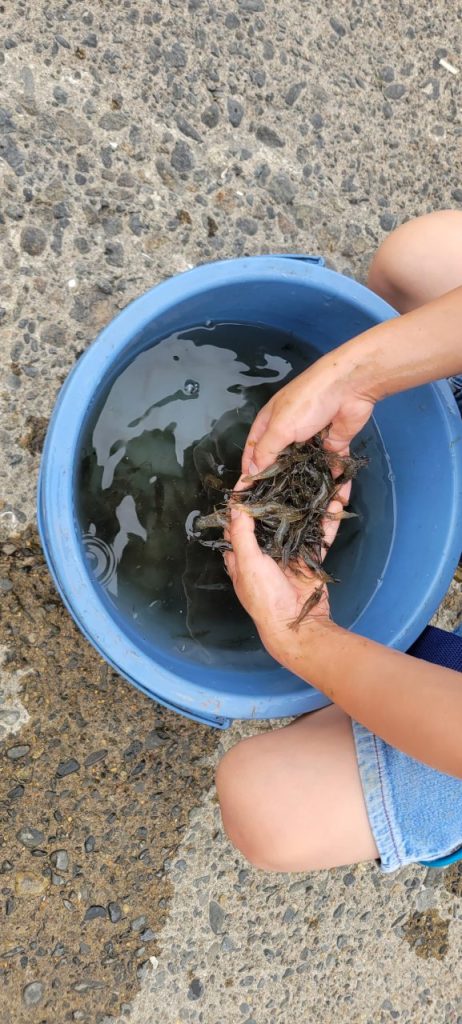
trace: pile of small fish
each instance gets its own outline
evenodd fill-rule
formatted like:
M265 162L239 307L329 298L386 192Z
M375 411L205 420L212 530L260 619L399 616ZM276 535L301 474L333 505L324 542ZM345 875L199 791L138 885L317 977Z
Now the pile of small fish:
M256 538L261 548L285 568L289 566L294 571L302 571L306 565L322 583L305 604L294 625L299 623L320 599L324 583L333 581L322 567L323 551L326 547L323 530L323 521L329 517L328 507L344 483L354 478L368 460L353 456L340 456L324 449L324 432L303 443L294 443L280 453L275 463L263 471L245 479L250 486L245 490L227 492L225 502L210 515L200 516L194 521L194 533L203 545L220 550L230 549L230 544L224 538L204 539L201 534L212 529L226 529L231 506L242 508L255 519ZM355 513L343 511L335 518L350 518Z

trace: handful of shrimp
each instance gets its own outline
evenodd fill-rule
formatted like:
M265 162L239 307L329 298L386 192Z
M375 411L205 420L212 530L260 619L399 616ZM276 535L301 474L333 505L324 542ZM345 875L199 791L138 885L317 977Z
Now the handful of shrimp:
M194 524L194 532L201 544L220 550L230 549L230 543L223 538L208 539L202 535L213 529L223 530L227 526L231 507L242 508L255 519L256 538L262 550L276 560L283 568L290 567L292 571L303 572L304 566L312 571L322 584L334 581L321 566L326 547L323 522L330 516L329 505L345 482L352 480L368 460L354 456L342 456L326 450L323 445L324 432L303 443L294 443L284 450L273 464L263 471L243 480L249 486L244 490L227 492L225 502L209 515L198 517ZM334 518L351 518L355 513L343 511ZM320 598L322 586L316 592Z

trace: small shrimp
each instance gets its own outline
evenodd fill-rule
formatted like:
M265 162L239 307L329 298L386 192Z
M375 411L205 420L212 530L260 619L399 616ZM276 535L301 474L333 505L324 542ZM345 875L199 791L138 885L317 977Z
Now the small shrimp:
M260 473L243 478L248 487L243 491L226 491L223 496L224 504L209 515L201 516L193 522L195 535L211 529L226 529L230 507L241 508L255 520L255 536L262 550L276 560L282 567L300 575L312 572L319 581L319 585L304 605L293 625L295 629L319 600L325 583L336 582L322 567L323 551L326 547L324 536L324 519L341 520L355 517L356 513L343 510L333 514L328 511L329 505L345 481L351 480L367 461L353 456L343 457L325 450L323 444L326 435L326 430L304 443L295 443L281 452L276 461ZM231 545L225 540L205 540L199 537L200 543L218 550L230 550Z
M297 617L289 624L289 628L296 630L312 609L318 604L323 594L324 586L321 584L310 596L303 605Z
M212 473L209 473L204 476L203 481L203 485L205 489L223 491L226 489L223 481Z
M264 470L252 475L247 475L242 478L245 483L253 484L256 482L274 478L275 477L282 472L284 467L275 462Z
M206 516L199 516L195 521L194 525L196 531L201 531L216 528L220 528L224 529L228 524L228 517L226 512L216 510L216 511Z

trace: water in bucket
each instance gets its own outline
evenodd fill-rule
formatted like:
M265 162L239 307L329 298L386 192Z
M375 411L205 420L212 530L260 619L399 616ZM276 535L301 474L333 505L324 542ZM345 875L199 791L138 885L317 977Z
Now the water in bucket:
M248 668L261 666L266 658L252 622L238 602L219 553L203 547L191 537L195 514L209 512L223 500L223 491L232 487L239 474L242 450L250 426L258 410L285 384L319 356L293 335L271 328L235 323L210 323L171 335L140 354L119 374L91 416L83 439L78 488L78 512L89 568L95 581L136 632L172 654L205 664L219 664L244 651ZM357 577L352 594L360 607L364 585L360 573L367 521L361 476L354 486L353 505L360 518L345 522L329 559L328 570L344 579L347 587L352 573ZM390 489L386 485L388 469L375 427L371 423L361 442L371 461L365 473L375 475L375 486L383 490L383 543L385 552L389 545L392 516L387 517Z

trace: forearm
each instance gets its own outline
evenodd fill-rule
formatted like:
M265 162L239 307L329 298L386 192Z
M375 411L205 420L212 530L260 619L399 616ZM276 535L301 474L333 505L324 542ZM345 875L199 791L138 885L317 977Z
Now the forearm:
M456 672L402 654L347 631L326 620L313 621L299 630L283 663L293 672L322 691L349 715L401 751L443 772L462 778L462 676Z
M418 385L462 372L462 286L435 300L398 318L387 321L356 337L326 358L334 362L340 355L353 388L376 400Z

